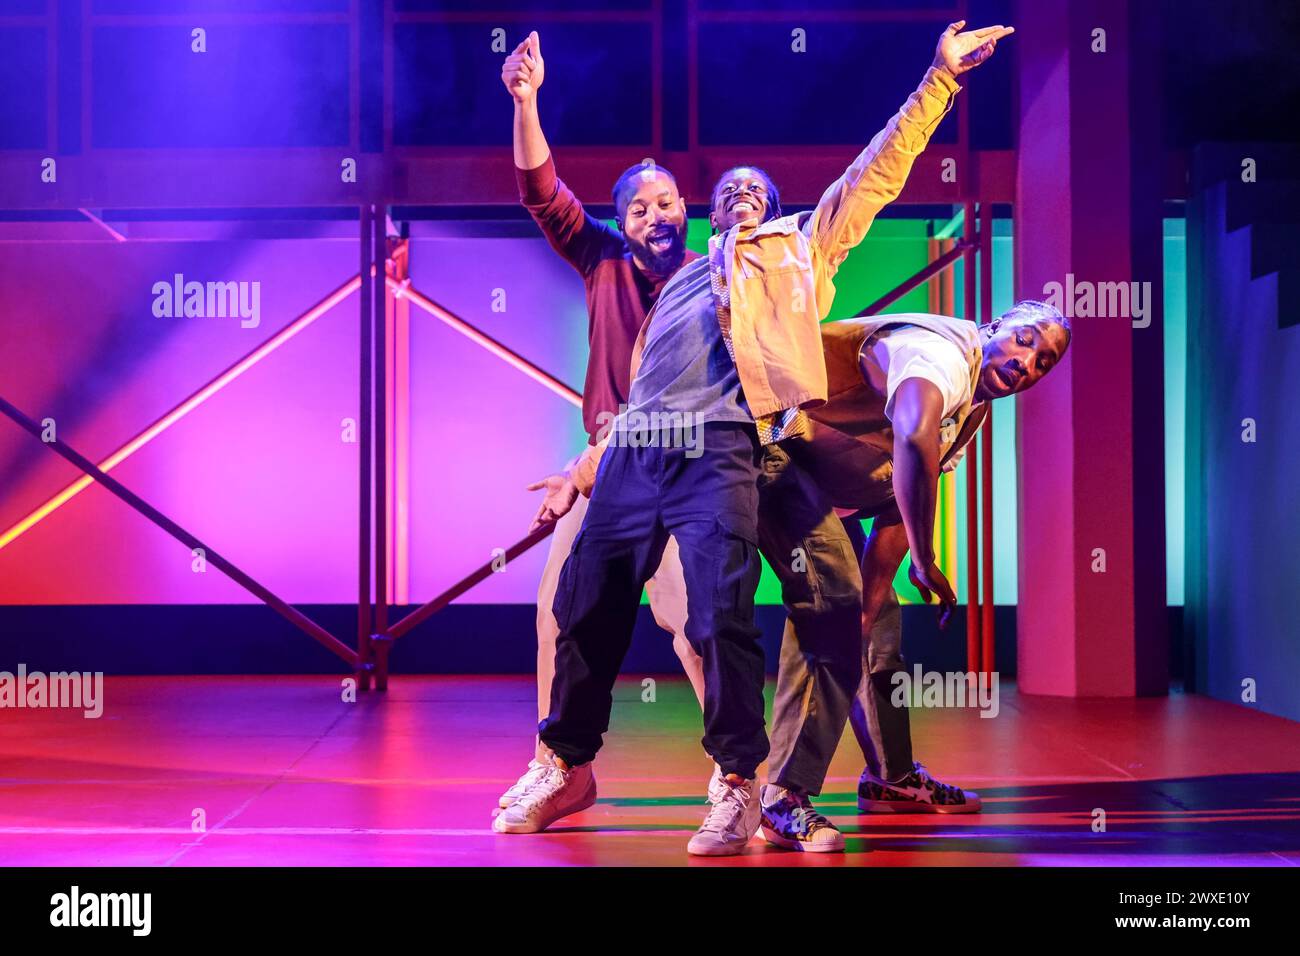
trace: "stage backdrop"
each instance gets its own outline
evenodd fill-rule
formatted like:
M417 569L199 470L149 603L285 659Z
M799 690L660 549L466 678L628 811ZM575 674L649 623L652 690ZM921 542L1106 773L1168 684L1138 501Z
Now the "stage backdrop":
M1293 412L1300 380L1300 264L1295 237L1300 226L1300 190L1292 176L1300 164L1300 148L1259 144L1207 144L1194 151L1188 218L1189 308L1187 554L1188 683L1191 689L1300 721L1300 628L1296 623L1296 586L1300 555L1300 503L1294 475L1300 452L1300 420ZM1242 156L1249 156L1270 173L1248 183L1241 180Z
M349 224L316 227L315 238L171 239L159 228L145 242L3 242L0 269L0 393L90 457L99 461L355 274L359 253ZM325 604L355 601L357 453L348 422L357 415L357 299L354 293L116 467L117 478L291 602ZM584 442L578 410L433 318L411 310L411 417L409 601L424 602L522 535L537 499L524 485L562 465ZM8 541L23 519L78 477L76 471L8 421L0 425L0 602L8 604L236 603L254 600L216 571L198 572L188 550L95 485ZM415 223L410 270L415 287L578 388L585 372L587 323L581 283L527 223ZM850 316L926 263L925 220L885 219L847 260L838 276L834 317ZM1002 606L1016 602L1014 402L1001 402L995 417L995 596ZM255 316L188 315L166 308L178 278L184 283L233 282L257 293ZM535 548L462 598L462 603L532 603L543 553ZM995 309L1010 305L1011 238L1000 221L995 242ZM955 478L956 533L944 549L957 557L955 583L964 599L964 465ZM1171 547L1170 602L1181 600L1181 551ZM1169 375L1171 421L1181 421L1181 376ZM925 310L926 292L917 289L889 311ZM1170 486L1181 488L1181 451L1171 448ZM1169 288L1181 287L1180 258L1167 254ZM1182 304L1171 297L1167 313L1171 329L1181 330ZM1181 511L1170 498L1170 537L1181 537ZM775 580L766 572L759 601L776 603ZM703 249L706 226L696 221L689 245ZM1170 235L1167 252L1181 250L1181 236ZM960 266L955 300L962 302Z

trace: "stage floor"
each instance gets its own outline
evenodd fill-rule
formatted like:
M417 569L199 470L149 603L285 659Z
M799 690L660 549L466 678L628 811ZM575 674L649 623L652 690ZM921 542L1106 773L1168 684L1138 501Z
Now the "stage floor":
M103 717L85 720L79 711L0 710L0 865L474 865L914 866L919 865L1300 865L1300 724L1196 696L1140 700L1070 700L1023 696L1004 685L999 716L981 720L976 710L914 710L915 753L940 779L980 790L986 809L976 816L859 816L854 803L861 756L847 733L818 806L849 836L847 854L806 855L769 848L757 837L743 856L717 860L688 858L684 845L702 818L710 764L699 748L699 710L684 680L659 678L655 703L643 703L640 681L619 683L611 732L597 764L598 805L541 835L496 835L489 818L498 794L521 772L530 755L535 703L532 679L522 677L398 677L386 695L361 695L357 704L340 701L340 680L320 677L231 677L107 678ZM1095 809L1106 811L1106 833L1092 832ZM205 833L191 829L196 810L206 819Z

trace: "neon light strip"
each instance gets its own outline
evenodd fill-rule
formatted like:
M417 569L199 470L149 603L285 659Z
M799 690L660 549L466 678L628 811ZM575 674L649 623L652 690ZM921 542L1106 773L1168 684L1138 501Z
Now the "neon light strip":
M94 214L88 209L79 207L78 211L84 215L87 219L101 227L105 231L117 242L127 242L126 237L111 227L102 219Z
M311 324L361 286L360 276L355 276L330 295L155 422L134 438L97 464L100 470L108 472L159 435ZM94 483L94 478L84 475L56 494L0 535L0 549L4 548L42 520Z
M964 222L964 209L959 209L952 219L942 226L937 229L933 238L937 240L951 239L957 232L963 228Z
M582 402L581 394L460 318L424 296L407 283L397 281L390 277L386 281L399 298L403 297L472 340L515 368L576 406L581 407Z
M410 552L410 308L408 301L394 296L392 303L394 330L390 338L394 366L389 378L393 391L393 409L388 419L393 430L393 436L389 446L392 456L391 478L394 486L388 500L394 512L389 524L393 538L394 554L390 566L394 579L392 593L396 604L409 604Z

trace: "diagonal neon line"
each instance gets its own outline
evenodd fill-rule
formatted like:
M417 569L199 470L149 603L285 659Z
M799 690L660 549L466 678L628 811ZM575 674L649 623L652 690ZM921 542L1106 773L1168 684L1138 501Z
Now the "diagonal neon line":
M125 236L110 226L100 217L95 215L88 208L78 208L78 211L84 215L88 220L99 226L111 236L116 242L124 242L128 241Z
M275 335L246 355L103 460L96 463L100 470L108 472L159 435L311 324L361 286L360 275L353 277ZM83 475L58 492L0 535L1 550L95 482L89 475Z

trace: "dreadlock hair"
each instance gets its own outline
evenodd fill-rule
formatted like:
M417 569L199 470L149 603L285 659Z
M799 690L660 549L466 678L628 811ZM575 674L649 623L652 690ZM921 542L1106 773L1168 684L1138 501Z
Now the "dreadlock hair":
M1058 309L1049 303L1039 300L1026 299L1017 302L999 317L999 320L1008 320L1013 321L1027 319L1035 323L1044 322L1057 325L1065 331L1067 338L1067 347L1072 336L1071 321Z

